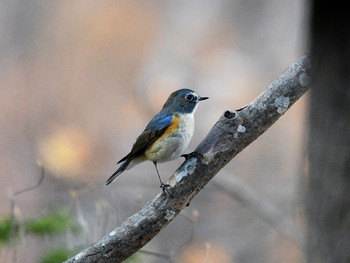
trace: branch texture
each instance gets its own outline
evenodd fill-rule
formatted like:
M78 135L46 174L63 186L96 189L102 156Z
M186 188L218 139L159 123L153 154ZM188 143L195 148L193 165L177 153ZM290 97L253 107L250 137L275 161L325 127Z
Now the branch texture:
M82 262L86 263L93 262L121 262L145 245L179 214L184 207L189 204L192 199L227 163L271 126L282 115L308 90L310 61L307 54L292 65L269 86L263 93L247 106L237 111L225 111L206 137L195 150L197 154L190 157L180 166L169 180L171 195L166 192L160 192L139 211L130 217L114 230L91 246L65 262Z

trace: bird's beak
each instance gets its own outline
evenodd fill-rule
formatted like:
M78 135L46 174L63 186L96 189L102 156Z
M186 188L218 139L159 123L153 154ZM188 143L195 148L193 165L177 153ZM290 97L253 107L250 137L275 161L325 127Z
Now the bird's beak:
M198 100L200 101L209 99L209 97L200 97Z

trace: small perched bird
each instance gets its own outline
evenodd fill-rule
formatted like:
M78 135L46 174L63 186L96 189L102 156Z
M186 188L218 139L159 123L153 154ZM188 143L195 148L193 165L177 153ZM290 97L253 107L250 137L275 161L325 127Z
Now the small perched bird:
M164 190L169 186L163 183L160 176L157 165L158 162L164 162L173 160L183 155L190 142L194 132L194 113L200 101L208 99L208 97L201 97L195 92L189 89L180 89L171 94L160 112L150 121L145 129L142 133L136 140L129 154L128 154L117 163L122 163L107 181L106 185L112 183L121 173L144 161L149 160L154 163L160 183L160 187Z

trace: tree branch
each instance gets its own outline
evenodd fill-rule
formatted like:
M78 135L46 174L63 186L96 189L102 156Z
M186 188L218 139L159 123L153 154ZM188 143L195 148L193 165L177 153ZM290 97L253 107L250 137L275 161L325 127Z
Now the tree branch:
M248 185L237 178L235 176L229 180L219 180L215 179L210 183L231 197L239 201L242 205L247 207L256 213L257 216L275 229L286 238L294 243L300 250L304 250L304 239L302 235L297 227L293 222L292 218L285 215L277 206L261 197L261 194L258 193Z
M198 154L190 157L180 166L169 180L171 195L160 192L139 211L130 217L114 230L91 246L65 262L67 263L78 262L120 262L125 259L144 246L178 215L185 206L189 204L192 199L227 163L265 131L308 90L309 78L308 71L310 67L309 56L305 55L292 65L281 75L258 97L250 104L238 111L225 111L206 137L195 150Z

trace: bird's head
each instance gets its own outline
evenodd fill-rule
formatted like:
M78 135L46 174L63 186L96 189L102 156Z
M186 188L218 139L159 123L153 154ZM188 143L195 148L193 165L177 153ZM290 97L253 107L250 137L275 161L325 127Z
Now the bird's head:
M181 113L193 113L196 109L196 107L200 101L208 99L208 97L202 97L192 90L188 89L181 89L176 91L171 94L166 102L163 107L163 110L168 110L171 112L176 113L174 112Z

